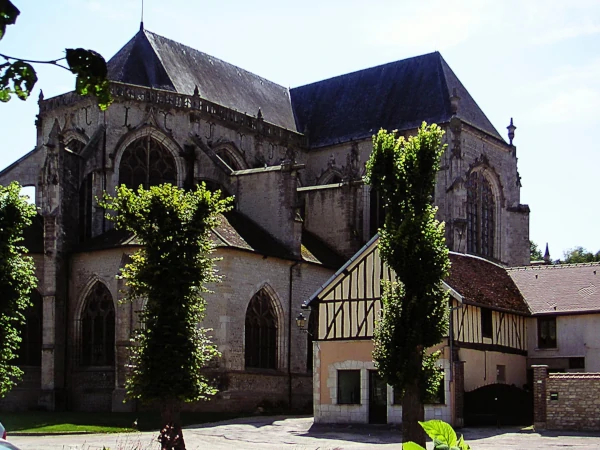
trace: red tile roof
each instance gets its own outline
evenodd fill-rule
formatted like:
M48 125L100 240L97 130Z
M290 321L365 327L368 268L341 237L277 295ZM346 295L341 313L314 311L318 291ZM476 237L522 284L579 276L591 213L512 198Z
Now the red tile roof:
M510 311L528 315L530 311L522 295L504 267L478 257L450 252L449 256L451 263L450 275L445 281L463 297L464 302L497 309Z
M509 274L519 288L534 314L555 313L600 312L600 263L550 265L522 267L508 269Z

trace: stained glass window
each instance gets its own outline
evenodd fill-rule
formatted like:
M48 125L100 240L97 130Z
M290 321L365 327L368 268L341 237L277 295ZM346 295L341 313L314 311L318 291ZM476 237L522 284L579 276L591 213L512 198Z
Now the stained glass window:
M254 368L277 369L277 332L278 326L276 313L271 300L267 293L263 289L253 296L250 302L246 313L245 324L245 366L248 368Z
M467 181L467 252L487 257L494 257L495 210L495 199L489 182L484 176L477 172L473 172L469 177Z
M20 346L17 356L17 365L22 366L41 366L42 330L42 308L43 310L42 298L38 291L34 290L31 294L30 299L33 305L24 311L25 319L25 323L21 328L21 336L22 340Z
M82 315L81 324L81 364L84 366L114 366L115 326L115 311L112 296L106 287L98 281L92 288L85 301L85 308Z
M124 152L122 156L119 168L119 184L124 184L131 188L136 188L141 185L146 188L165 183L177 184L177 173L175 161L170 152L161 144L148 135L137 140L130 144Z

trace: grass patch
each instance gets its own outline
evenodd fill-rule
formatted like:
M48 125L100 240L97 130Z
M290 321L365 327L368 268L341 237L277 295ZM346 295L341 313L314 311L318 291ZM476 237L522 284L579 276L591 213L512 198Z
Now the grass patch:
M6 428L9 435L13 432L40 433L65 433L78 432L101 433L130 432L136 429L133 424L137 421L137 430L144 431L158 430L160 426L160 414L156 412L122 413L97 413L75 412L36 412L0 413L0 420ZM240 414L224 413L181 413L182 425L192 425L212 422L240 417Z

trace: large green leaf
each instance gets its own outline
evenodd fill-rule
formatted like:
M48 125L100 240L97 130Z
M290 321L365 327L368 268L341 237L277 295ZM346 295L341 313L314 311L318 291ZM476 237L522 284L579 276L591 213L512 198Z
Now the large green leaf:
M427 450L423 447L411 441L410 442L406 442L402 444L402 449L405 450Z
M441 445L445 445L449 447L457 447L457 437L455 432L450 425L440 420L430 420L425 422L419 422L420 424L431 439L435 441ZM442 448L437 446L436 446L436 448Z
M70 71L76 75L76 90L79 95L87 95L91 94L97 97L98 105L101 110L106 110L112 102L112 98L110 94L109 85L107 78L107 67L105 59L95 51L80 48L76 49L66 49L66 58Z
M14 6L10 0L0 0L0 40L4 37L6 26L9 25L15 24L17 18L20 13L19 9Z
M5 102L10 100L10 94L14 93L22 100L26 100L37 81L36 71L30 64L20 60L10 63L5 63L0 66L0 101Z

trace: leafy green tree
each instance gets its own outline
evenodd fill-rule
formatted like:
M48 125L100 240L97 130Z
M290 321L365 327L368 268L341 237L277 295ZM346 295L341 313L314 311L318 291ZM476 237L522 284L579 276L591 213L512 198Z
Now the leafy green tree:
M21 186L15 182L7 186L0 186L0 398L5 396L22 376L23 372L12 363L16 359L21 340L19 333L20 327L25 321L24 312L26 308L32 306L29 295L36 285L33 260L25 255L26 249L19 244L23 239L23 231L31 222L36 213L35 206L28 203L26 198L20 195Z
M98 104L101 110L105 110L112 103L107 76L107 67L106 62L102 56L94 51L79 48L75 49L66 49L66 55L61 58L43 61L37 60L29 60L0 53L0 57L4 59L5 63L0 63L0 102L8 102L11 98L11 94L15 94L20 100L26 100L30 95L38 79L37 74L32 64L47 64L56 66L70 71L76 75L76 92L81 95L91 94L96 96ZM0 0L0 40L4 37L7 25L14 25L20 12L9 0ZM63 65L62 61L66 61L67 65Z
M444 236L444 224L435 219L437 208L432 205L436 176L444 146L440 143L444 132L435 124L427 126L424 122L417 135L406 140L382 129L373 139L373 151L367 165L367 181L379 194L386 209L385 223L381 230L379 247L382 258L397 275L398 283L383 283L382 302L383 315L376 325L373 357L379 372L386 382L402 393L402 421L403 439L425 446L425 433L418 423L424 419L423 401L429 392L437 389L434 362L438 355L427 355L426 349L440 343L448 328L448 299L441 282L448 274L450 264Z
M564 260L560 262L569 264L574 263L579 263L600 262L600 251L596 252L595 254L580 246L568 250L564 252Z
M160 404L163 427L172 424L182 441L179 413L182 402L206 399L217 392L202 372L203 368L220 355L207 334L209 330L199 327L205 313L206 302L202 295L208 291L205 284L220 280L214 268L213 245L209 233L218 222L218 215L227 209L231 199L220 199L220 192L212 193L203 185L190 192L168 184L135 191L123 186L118 187L115 198L105 194L103 206L117 214L107 216L115 222L116 228L133 232L144 247L135 253L120 275L126 282L128 300L147 299L141 316L142 328L135 333L131 373L126 384L128 396L146 402Z
M540 249L536 243L531 240L529 241L530 245L530 261L542 261L544 257Z

